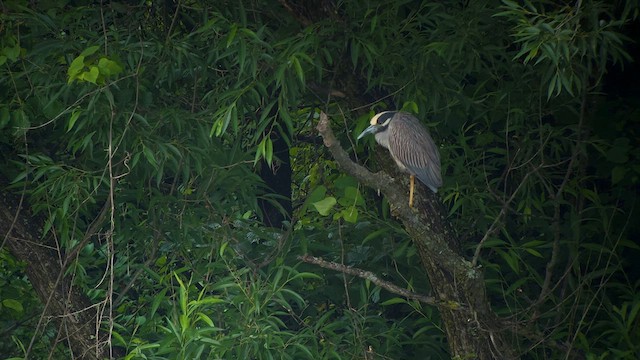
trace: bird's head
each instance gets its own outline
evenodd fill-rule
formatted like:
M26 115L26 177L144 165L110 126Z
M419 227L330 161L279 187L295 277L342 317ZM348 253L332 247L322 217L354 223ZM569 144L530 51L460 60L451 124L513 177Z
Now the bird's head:
M394 111L385 111L377 114L373 116L370 122L370 126L365 129L357 138L358 140L365 136L369 134L373 134L381 132L386 130L394 115L398 112Z

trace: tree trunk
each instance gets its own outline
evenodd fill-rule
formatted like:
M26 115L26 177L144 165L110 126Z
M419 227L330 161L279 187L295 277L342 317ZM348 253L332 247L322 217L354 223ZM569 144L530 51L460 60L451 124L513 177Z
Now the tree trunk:
M504 340L504 330L498 317L493 313L486 295L483 274L480 270L463 258L459 249L457 237L450 227L445 217L446 213L435 194L423 191L424 187L419 185L413 209L408 207L408 195L407 176L399 176L395 179L384 173L373 174L361 166L352 162L331 131L327 115L322 112L318 128L325 144L338 164L349 174L365 185L381 191L387 198L394 214L399 218L416 246L434 293L446 332L451 354L453 359L511 359L516 357L511 352L509 344Z
M70 349L73 353L73 358L90 359L102 359L110 357L105 334L98 330L100 322L97 316L103 307L94 304L83 294L71 285L70 280L61 275L63 270L60 259L64 260L64 256L60 256L55 247L44 243L40 235L43 223L42 219L32 216L25 205L20 206L21 200L3 191L0 195L0 234L6 247L15 258L26 263L26 273L33 287L45 308L44 313L38 323L42 332L44 324L50 320L55 321L61 330L58 341L67 342ZM96 339L96 335L100 336L100 340Z

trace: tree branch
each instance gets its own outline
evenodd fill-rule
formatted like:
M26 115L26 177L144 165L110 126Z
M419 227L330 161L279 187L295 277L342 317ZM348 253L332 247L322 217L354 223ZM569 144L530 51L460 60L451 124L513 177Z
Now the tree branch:
M438 304L437 300L433 297L415 293L400 287L390 282L381 279L372 272L356 268L333 262L327 261L321 258L308 255L301 256L298 256L298 259L304 262L320 266L320 267L340 272L349 275L355 276L369 281L382 288L411 300L416 300L426 304L433 305ZM455 306L459 304L449 304L449 306Z
M408 191L401 181L393 178L384 172L373 174L363 167L353 162L341 146L331 130L328 117L325 113L321 113L317 127L325 145L339 166L348 174L354 177L362 184L381 191L389 202L395 216L400 219L416 247L435 295L435 304L440 312L453 358L474 358L484 360L499 358L504 359L514 358L512 347L506 339L502 322L492 310L486 295L483 272L462 257L457 237L446 219L447 214L436 195L427 191L417 191L414 209L408 206ZM353 274L357 276L361 275L371 280L376 275L356 270ZM350 268L335 264L333 268L343 272Z
M63 271L55 251L51 248L42 243L40 233L43 220L31 215L24 204L6 192L1 192L0 197L0 234L4 235L7 248L15 258L26 262L26 273L37 295L43 303L47 303L45 316L63 323L68 329L68 338L72 351L76 358L89 359L101 359L110 356L103 340L108 335L99 329L99 340L95 335L96 311L92 309L95 305L83 294L72 286L70 282L62 276ZM4 184L4 179L0 179L0 185ZM17 221L13 220L18 213Z
M394 179L385 172L372 173L361 165L354 163L341 146L331 129L328 116L322 111L319 117L319 122L316 128L323 139L324 144L340 167L348 174L354 177L361 183L373 189L381 191L387 199L393 210L393 214L401 220L409 232L416 230L415 236L419 238L424 242L428 242L432 251L436 249L439 255L432 260L439 262L444 267L451 270L455 269L465 272L469 270L469 264L458 254L452 249L457 249L458 240L449 226L436 195L428 191L421 195L420 191L416 192L415 205L413 209L408 207L408 189L398 179ZM420 240L417 245L420 247Z
M344 171L352 175L362 182L366 185L375 189L381 189L390 185L394 181L391 177L383 173L378 173L374 174L362 166L353 162L348 155L340 145L339 141L335 137L330 127L328 116L324 112L320 112L319 122L316 128L319 132L323 140L324 144L330 152L336 162L342 167Z

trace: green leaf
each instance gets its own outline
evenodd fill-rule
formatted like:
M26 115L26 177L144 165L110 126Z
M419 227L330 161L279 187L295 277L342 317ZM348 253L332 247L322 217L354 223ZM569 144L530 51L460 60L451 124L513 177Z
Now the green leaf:
M351 186L347 186L344 190L344 196L340 197L338 201L342 205L346 207L349 206L364 205L364 201L357 187Z
M210 296L196 301L191 301L188 306L194 306L198 307L204 305L208 305L224 303L226 301L225 300L215 297Z
M539 240L532 240L534 241L530 241L522 245L525 248L534 248L546 246L548 247L551 244L547 241Z
M639 245L635 242L628 239L621 239L619 243L621 247L627 247L636 250L640 250L640 245Z
M6 307L14 310L20 313L24 311L22 304L18 301L13 299L3 299L2 301L2 305Z
M513 1L507 0L502 0L503 3L510 8L515 9L520 9L520 5Z
M201 312L198 312L197 315L197 320L205 323L210 327L214 327L214 324L212 320L205 314Z
M354 206L350 206L349 208L343 209L341 213L346 222L355 223L357 222L358 215L358 211L356 207Z
M181 334L184 335L187 330L191 327L191 322L189 318L186 314L186 312L179 315L179 319ZM180 288L180 292L181 294L180 299L182 299L183 293L182 295L183 289L184 288Z
M16 61L18 58L21 49L19 45L16 44L13 46L6 47L2 49L3 54L6 55L7 58L12 61Z
M532 255L533 255L540 258L544 258L542 254L538 251L534 249L529 248L525 248L525 252L526 251Z
M234 102L228 106L226 110L222 119L218 119L215 124L216 128L215 133L216 137L220 137L221 135L225 133L232 119L235 121L236 109L236 102Z
M304 72L300 63L298 59L295 56L291 58L291 61L294 67L296 75L301 83L302 84L304 84L305 83L304 78Z
M510 251L505 251L498 249L496 249L496 251L499 255L509 266L516 274L520 273L518 257L514 252Z
M80 55L80 56L85 57L92 55L101 47L96 45L97 46L93 46L89 47L83 51Z
M85 66L84 61L85 57L81 55L80 55L73 60L69 67L68 72L68 84L72 83L78 76L80 72L84 69Z
M72 129L79 117L82 113L82 109L81 108L77 108L75 109L74 109L70 118L68 122L67 131L68 132Z
M323 216L328 216L330 211L337 202L335 198L333 197L327 197L324 199L313 203L313 205L318 212L319 213Z
M556 89L556 85L558 81L558 76L557 74L552 77L550 82L549 83L547 91L547 100L549 100L553 95L554 90Z
M324 198L327 190L325 186L321 185L317 186L319 187L314 188L312 192L307 196L305 201L302 207L301 212L304 213L307 211L310 205Z
M87 81L88 82L95 84L97 84L98 77L100 74L99 70L97 66L91 66L89 71L86 71L81 74L78 78L78 79Z
M418 104L416 102L412 101L405 101L402 107L402 111L405 111L410 112L417 115L419 112Z
M106 77L116 75L123 71L123 68L116 62L105 57L102 57L98 62L98 67L100 71L100 74Z
M158 163L154 154L152 150L147 147L143 145L143 153L148 162L155 168L158 169Z
M338 189L345 189L349 187L357 187L358 183L356 179L350 176L343 175L336 179L333 183L334 186Z
M226 48L229 48L235 37L237 33L238 28L237 24L232 24L231 28L228 35L226 44Z
M266 149L266 142L268 138L264 137L258 145L257 147L255 156L254 161L254 167L260 159L264 157Z
M124 339L124 337L118 332L114 330L113 329L111 333L114 339L114 343L124 346L127 346L129 343L129 341ZM124 359L129 359L129 357L128 357Z
M264 152L264 156L267 163L270 167L272 165L273 155L273 146L271 138L266 137L266 140Z
M223 242L219 250L219 256L223 257L224 254L227 247L229 243L227 242Z
M406 304L407 302L407 300L403 298L398 297L394 297L381 303L382 306L386 306L398 304Z

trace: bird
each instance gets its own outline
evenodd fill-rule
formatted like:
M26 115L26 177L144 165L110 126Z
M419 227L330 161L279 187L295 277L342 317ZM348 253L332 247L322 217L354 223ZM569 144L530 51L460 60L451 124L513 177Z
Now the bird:
M375 134L375 140L383 147L389 150L391 156L401 171L411 174L410 175L409 207L413 207L414 182L416 177L432 191L436 193L442 185L440 156L438 148L427 130L416 117L409 113L400 111L383 111L373 116L368 127L357 137L358 140L369 134Z

